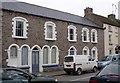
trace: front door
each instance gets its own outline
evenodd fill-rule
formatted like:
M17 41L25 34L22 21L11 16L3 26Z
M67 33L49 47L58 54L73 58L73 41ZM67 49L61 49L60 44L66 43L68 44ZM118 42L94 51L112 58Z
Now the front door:
M39 72L39 50L35 50L37 51L33 50L32 53L32 72Z

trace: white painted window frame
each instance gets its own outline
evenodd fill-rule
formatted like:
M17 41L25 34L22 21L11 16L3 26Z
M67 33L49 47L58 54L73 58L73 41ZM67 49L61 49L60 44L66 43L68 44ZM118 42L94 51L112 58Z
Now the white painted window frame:
M57 37L56 39L57 35L56 27L55 23L51 22L52 21L48 21L46 22L45 22L44 26L44 30L45 40L57 40ZM53 30L52 28L53 32L52 30L53 37L52 35L53 38L47 38L47 27L48 25L52 26Z
M75 47L73 46L71 46L68 51L68 55L70 55L70 49L73 48L74 50L74 55L77 55L77 51Z
M98 51L97 47L93 47L91 50L91 55L93 59L93 50L95 50L95 60L99 59L98 58Z
M97 30L93 29L91 31L91 42L94 43L98 43L98 37ZM93 33L95 33L95 41L93 41Z
M76 42L77 40L77 36L76 27L74 25L70 25L66 28L68 28L68 38L67 36L68 41L72 42ZM73 33L74 36L72 41L70 38L70 29L73 29L74 32Z
M59 50L57 46L55 45L53 45L50 49L50 46L46 45L44 45L42 49L42 53L45 47L49 48L48 49L48 64L43 64L43 66L52 65L58 65L59 63ZM53 47L55 47L57 51L56 56L56 63L52 63L51 60L51 51ZM43 53L42 55L44 56Z
M82 37L82 42L89 42L90 42L89 38L90 40L89 35L89 29L87 28L82 28L82 35L81 33ZM87 34L86 37L87 35L87 40L85 41L84 38L84 31L88 32L87 33Z
M12 30L13 28L12 34L13 32L12 36L13 38L17 38L26 39L27 37L28 32L27 34L28 27L27 29L28 25L28 23L27 19L26 19L22 17L15 17L11 20L13 21L12 24L13 25ZM24 31L23 29L23 36L16 36L16 21L22 21L24 26L23 27Z
M82 51L82 54L85 55L84 52L85 49L87 51L87 55L90 55L90 52L88 47L86 46L85 46Z

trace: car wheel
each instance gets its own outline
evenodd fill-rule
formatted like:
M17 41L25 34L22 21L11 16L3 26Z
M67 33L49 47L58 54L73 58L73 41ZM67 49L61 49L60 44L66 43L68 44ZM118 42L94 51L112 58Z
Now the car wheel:
M77 74L80 75L82 74L82 70L80 68L77 70Z
M97 70L97 67L94 67L93 70L93 72L97 72L98 68Z

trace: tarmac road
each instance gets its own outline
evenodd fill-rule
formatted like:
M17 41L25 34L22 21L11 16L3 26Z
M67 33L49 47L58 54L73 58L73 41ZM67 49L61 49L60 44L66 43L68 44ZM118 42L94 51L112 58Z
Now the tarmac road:
M66 75L65 73L58 76L54 76L56 79L57 77L58 82L63 83L77 83L75 82L79 83L77 82L83 83L81 82L88 83L89 83L90 76L91 77L96 75L96 73L90 73L86 72L88 73L84 73L81 75Z

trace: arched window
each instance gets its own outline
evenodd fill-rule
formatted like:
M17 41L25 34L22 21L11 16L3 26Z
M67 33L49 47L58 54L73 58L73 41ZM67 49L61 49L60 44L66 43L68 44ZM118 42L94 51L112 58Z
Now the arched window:
M91 57L93 60L97 59L98 55L97 57L97 48L95 47L93 47L91 51Z
M28 65L28 47L27 46L23 46L22 49L21 60L22 58L22 65Z
M17 58L17 56L18 50L16 46L12 46L10 49L10 58Z
M82 41L85 42L89 42L89 30L87 28L83 28L82 31Z
M58 57L59 58L58 54L59 56L59 51L57 46L53 45L51 48L51 64L58 64L59 61Z
M86 45L83 49L83 50L82 54L85 55L89 55L89 49Z
M68 28L68 41L77 41L77 40L76 27L72 25L69 25Z
M43 28L45 28L44 32L45 30L45 39L48 40L56 40L56 34L57 34L56 30L55 26L56 27L55 23L54 23L50 21L46 22L44 26L46 26Z
M51 51L51 63L56 63L56 53L57 51L55 47L53 47Z
M46 45L43 49L43 64L48 64L49 62L49 49Z
M76 48L73 46L72 45L68 51L68 55L76 55Z
M12 21L13 28L12 26L13 32L12 30L13 34L12 37L15 38L27 38L27 32L28 22L25 18L21 17L15 17L12 19L13 23Z
M91 32L91 42L93 43L97 43L97 31L94 29L92 29Z
M16 66L14 67L18 66L19 62L20 62L19 59L20 54L19 47L17 44L11 44L9 47L7 53L8 51L8 64L6 65L11 66Z

